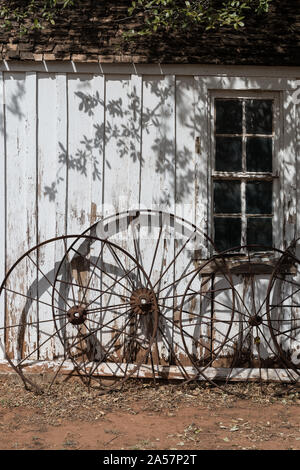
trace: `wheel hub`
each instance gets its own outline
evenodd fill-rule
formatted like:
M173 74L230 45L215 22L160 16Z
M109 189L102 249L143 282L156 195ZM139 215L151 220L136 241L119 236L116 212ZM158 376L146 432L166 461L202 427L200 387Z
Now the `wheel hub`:
M130 298L130 302L133 312L137 315L143 315L148 314L154 311L156 302L155 294L149 289L145 288L141 288L134 290Z
M78 325L83 324L86 319L87 313L84 307L76 306L77 305L74 306L68 310L67 314L68 320L71 324L76 325Z
M249 325L252 326L257 326L261 325L263 321L261 317L259 315L255 315L249 318Z

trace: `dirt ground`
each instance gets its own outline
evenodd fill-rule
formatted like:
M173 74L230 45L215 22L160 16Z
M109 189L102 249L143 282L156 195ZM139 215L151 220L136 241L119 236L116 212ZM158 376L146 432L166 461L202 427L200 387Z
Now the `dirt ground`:
M16 450L21 449L54 450L67 449L96 450L122 450L182 450L265 449L300 450L300 392L291 392L279 397L274 397L272 386L264 394L256 384L231 386L231 391L238 391L240 386L246 388L246 399L241 399L210 386L181 386L177 384L165 384L156 386L139 382L129 383L124 390L100 396L96 390L89 391L82 383L75 380L53 386L49 392L39 395L25 390L18 377L10 376L0 376L0 449Z

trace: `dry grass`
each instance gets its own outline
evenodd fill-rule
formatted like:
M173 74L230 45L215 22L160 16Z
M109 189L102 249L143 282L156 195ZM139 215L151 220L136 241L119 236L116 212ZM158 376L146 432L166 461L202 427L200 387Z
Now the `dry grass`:
M237 400L236 396L216 387L205 384L200 385L164 384L155 385L136 380L128 381L121 390L101 395L94 389L89 390L80 380L74 378L66 382L54 384L51 389L38 396L30 391L25 390L23 384L17 376L1 375L0 380L0 404L2 409L22 407L39 410L39 420L51 425L59 425L63 419L93 421L99 419L108 413L118 411L134 414L137 406L143 411L150 413L159 413L163 412L170 416L180 407L189 406L214 410L218 408L232 408ZM252 403L263 405L276 403L288 406L300 403L300 391L285 389L283 396L274 396L275 386L271 384L264 387L263 392L259 385L254 383L246 384L241 383L227 386L228 392L243 393L245 397L245 405L250 407Z

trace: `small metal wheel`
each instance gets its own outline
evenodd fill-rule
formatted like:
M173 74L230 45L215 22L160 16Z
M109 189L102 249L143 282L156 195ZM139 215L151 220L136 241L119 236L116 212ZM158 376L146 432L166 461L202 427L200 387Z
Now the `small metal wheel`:
M272 339L281 358L285 364L291 383L298 387L300 382L300 239L297 239L282 255L278 261L274 269L269 283L267 311L269 325L272 325L271 332Z
M248 384L253 381L259 384L258 389L259 393L279 393L290 380L290 374L277 350L273 335L278 325L268 316L269 281L276 262L282 255L282 251L253 245L235 248L215 255L200 267L199 271L191 278L184 295L180 309L182 326L193 319L190 325L190 339L182 338L188 355L197 371L199 380L206 380L225 391L244 397L248 396ZM237 386L230 386L234 382L242 382ZM209 269L211 273L207 276Z
M185 333L184 324L180 329L180 312L179 308L183 294L191 276L196 272L199 266L199 258L207 258L207 254L213 247L210 238L193 224L178 216L166 212L144 209L146 210L133 210L113 215L95 223L86 233L94 234L114 242L126 249L144 269L147 279L142 281L147 286L150 281L157 300L159 311L159 317L158 328L152 355L154 366L153 379L160 378L167 379L176 378L187 380L191 378L191 363L187 355L182 342L181 336L186 334L188 339L190 332Z
M87 235L76 237L68 236L64 238L66 249L55 275L52 294L53 315L57 333L64 348L65 357L71 360L78 375L88 386L93 385L110 391L119 388L130 377L135 377L152 375L152 345L156 335L158 319L158 309L157 300L152 288L151 283L141 265L126 251L110 241ZM66 318L59 315L60 311L66 311Z

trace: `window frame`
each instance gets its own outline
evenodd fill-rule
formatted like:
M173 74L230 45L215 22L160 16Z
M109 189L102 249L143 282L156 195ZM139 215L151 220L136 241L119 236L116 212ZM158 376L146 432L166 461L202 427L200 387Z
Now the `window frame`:
M279 159L282 137L281 96L280 91L256 90L230 90L221 89L217 90L209 90L209 116L210 156L208 166L208 221L209 235L214 241L214 208L213 193L214 189L213 180L238 180L242 182L241 187L241 202L242 206L241 211L241 245L246 245L246 228L247 224L246 207L246 181L273 181L272 204L273 204L272 225L273 229L272 238L273 240L272 245L278 247L282 247L282 220L281 216L282 212L281 187L282 181L279 174L283 174ZM273 100L273 133L268 135L272 138L272 172L255 172L243 171L227 172L214 170L215 166L216 136L216 108L215 103L216 99L252 99ZM250 135L257 136L263 136L263 134L245 134L245 115L243 111L243 120L242 125L243 129L242 140L242 156L243 168L245 168L246 150L246 136ZM266 256L268 260L271 251L258 251L260 257ZM239 256L243 259L243 251L237 253L229 252L229 256L231 255L235 257ZM260 213L258 217L264 217ZM228 134L229 137L235 134Z

